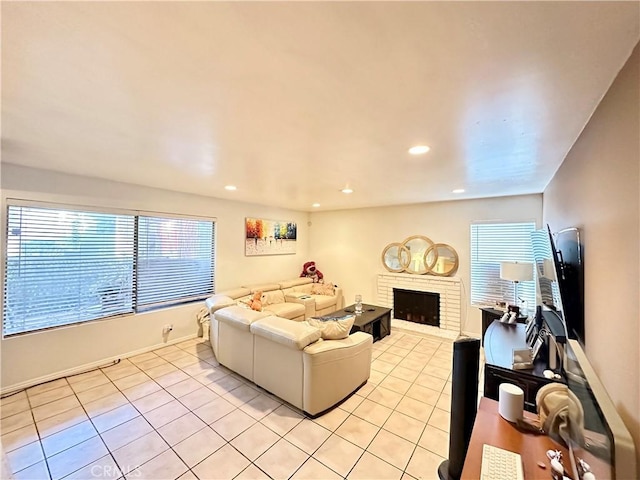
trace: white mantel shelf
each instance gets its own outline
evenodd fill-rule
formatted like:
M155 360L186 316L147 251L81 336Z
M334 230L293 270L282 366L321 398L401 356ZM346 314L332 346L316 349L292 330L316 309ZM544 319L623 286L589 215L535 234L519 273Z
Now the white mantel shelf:
M430 275L418 275L403 273L389 273L378 274L377 283L377 303L388 308L393 308L393 288L434 293L440 294L440 328L423 325L419 325L423 329L427 327L424 333L441 334L448 337L454 337L460 334L461 304L461 281L459 277L442 277ZM411 323L402 321L403 324Z
M383 277L391 277L399 279L406 279L422 281L426 280L429 281L447 282L460 283L460 278L453 276L448 277L432 275L425 274L425 275L414 274L404 273L396 273L389 272L385 273L378 274L378 278Z

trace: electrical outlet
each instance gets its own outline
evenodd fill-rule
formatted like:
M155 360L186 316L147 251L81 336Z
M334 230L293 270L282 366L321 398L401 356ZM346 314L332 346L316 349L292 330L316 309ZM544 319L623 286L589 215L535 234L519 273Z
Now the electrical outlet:
M163 334L168 334L173 330L173 326L172 324L168 324L163 327Z

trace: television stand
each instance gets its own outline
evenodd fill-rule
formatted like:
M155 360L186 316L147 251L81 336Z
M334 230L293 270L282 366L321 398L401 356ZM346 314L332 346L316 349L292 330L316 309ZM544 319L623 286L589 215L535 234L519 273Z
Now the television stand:
M565 383L564 379L557 380L544 378L543 371L548 368L546 362L538 359L534 363L534 368L529 370L513 370L512 365L512 353L514 349L527 349L525 324L504 324L497 320L490 324L486 331L484 340L485 358L484 396L498 401L499 387L501 383L509 383L519 386L524 392L524 407L527 411L536 412L536 394L541 387L552 382L558 382Z
M484 347L484 339L486 331L491 324L494 320L498 320L504 315L505 311L489 307L484 307L479 309L482 311L482 333L481 342ZM517 323L525 323L528 317L526 316L518 316Z

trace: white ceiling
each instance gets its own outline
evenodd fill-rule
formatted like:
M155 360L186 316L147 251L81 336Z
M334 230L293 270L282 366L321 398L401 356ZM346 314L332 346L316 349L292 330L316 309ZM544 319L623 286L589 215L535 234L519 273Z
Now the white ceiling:
M323 210L542 192L639 39L640 2L352 2L348 3L68 2L2 2L2 162L12 163L174 190L303 210L318 202ZM432 147L426 156L411 157L406 150L417 143ZM349 196L339 192L347 184L356 191ZM236 193L223 190L226 184L238 185ZM454 188L466 188L464 195L452 194Z

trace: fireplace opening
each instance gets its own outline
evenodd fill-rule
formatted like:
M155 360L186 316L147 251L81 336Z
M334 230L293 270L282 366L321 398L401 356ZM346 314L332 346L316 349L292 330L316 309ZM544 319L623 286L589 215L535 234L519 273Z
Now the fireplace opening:
M440 295L437 293L408 290L393 288L393 306L394 318L437 327L440 327Z

